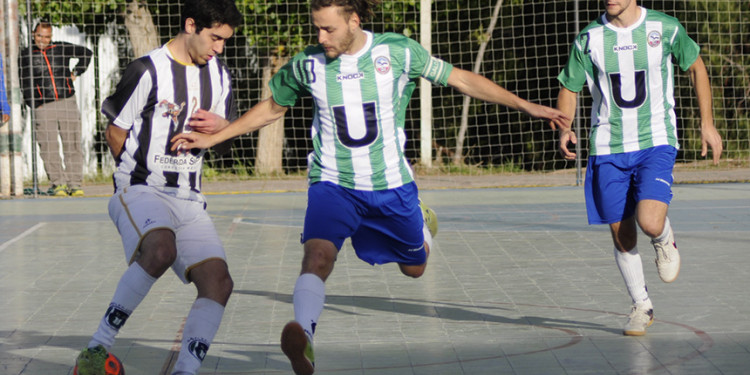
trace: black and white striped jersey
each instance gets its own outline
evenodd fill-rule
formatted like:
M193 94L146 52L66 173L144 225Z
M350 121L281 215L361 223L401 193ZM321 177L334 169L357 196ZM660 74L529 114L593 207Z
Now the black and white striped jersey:
M112 124L129 131L114 178L115 190L134 185L149 185L182 199L203 200L201 189L201 171L205 150L195 149L181 156L170 150L170 139L176 134L190 130L186 120L199 108L216 113L230 120L237 118L236 107L233 99L230 73L225 64L214 56L206 65L186 65L176 60L165 45L129 64L116 88L115 93L106 99L102 106L102 112Z

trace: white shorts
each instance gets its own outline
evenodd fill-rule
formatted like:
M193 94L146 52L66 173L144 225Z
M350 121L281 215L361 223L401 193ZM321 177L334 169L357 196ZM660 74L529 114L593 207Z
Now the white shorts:
M210 259L220 259L226 261L226 256L221 242L211 219L207 213L203 202L175 198L148 186L137 185L128 187L114 194L109 202L109 214L121 236L127 262L130 264L138 259L140 244L145 235L156 229L168 229L174 232L176 240L177 256L171 268L184 283L189 283L188 274L192 268Z

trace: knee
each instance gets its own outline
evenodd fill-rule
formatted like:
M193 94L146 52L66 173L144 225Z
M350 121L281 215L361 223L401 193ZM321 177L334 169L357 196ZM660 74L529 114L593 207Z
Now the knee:
M161 245L159 246L146 248L142 248L140 252L141 254L138 262L147 273L154 277L159 277L173 264L176 259L176 249L167 245Z
M641 228L644 233L651 238L658 237L663 232L664 228L664 221L654 220L646 220L639 223Z
M325 280L332 270L335 262L338 250L329 242L325 243L312 240L306 243L304 247L304 255L302 263L302 273L313 273Z
M424 273L426 269L426 262L425 264L417 266L413 266L399 265L400 267L401 272L405 275L413 278L417 278L421 277Z
M224 302L224 306L229 299L233 290L234 284L232 277L231 277L228 272L223 275L217 278L216 283L216 297Z

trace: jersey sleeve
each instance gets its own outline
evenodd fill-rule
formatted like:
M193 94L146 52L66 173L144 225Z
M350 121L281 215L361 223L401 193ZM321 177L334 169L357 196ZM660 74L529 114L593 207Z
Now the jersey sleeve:
M586 83L586 58L584 49L586 46L586 38L585 34L582 34L577 37L572 46L567 63L557 78L562 85L569 90L576 93L581 91Z
M306 94L307 90L302 82L302 77L307 75L306 67L307 55L303 53L299 53L293 57L291 61L284 65L271 79L269 83L269 87L272 93L273 100L278 104L282 106L289 107L294 105L298 99Z
M677 22L677 26L672 37L672 53L676 62L682 71L686 71L697 59L699 55L700 48L696 42L688 36L687 32L681 24Z
M450 63L436 57L430 55L428 51L417 42L407 37L407 47L412 57L413 61L412 67L409 73L410 78L422 77L435 84L443 86L447 86L447 81L453 67Z
M110 122L119 127L127 130L131 128L138 118L146 105L151 88L156 85L153 81L156 77L153 64L147 55L130 63L125 70L122 77L116 87L115 93L110 96L103 102L101 111L108 118Z

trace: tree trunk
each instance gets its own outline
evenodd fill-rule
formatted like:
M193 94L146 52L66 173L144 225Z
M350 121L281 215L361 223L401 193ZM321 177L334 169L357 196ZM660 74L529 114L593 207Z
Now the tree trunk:
M464 96L462 112L459 131L457 136L456 147L453 157L453 165L461 165L464 161L464 142L468 126L468 122L469 108L471 100L470 96ZM483 60L485 50L492 36L503 0L497 0L488 29L478 51L473 72L478 74Z
M283 154L284 134L284 116L272 124L260 129L258 137L256 161L255 164L255 173L259 175L279 174L283 174L282 158ZM280 57L274 56L269 59L269 64L263 68L263 88L261 98L269 98L271 94L268 84L272 76L288 61L288 57Z
M131 44L133 48L135 57L137 58L142 56L159 46L158 35L151 15L146 5L137 0L134 0L128 4L125 14L125 25L129 33Z

